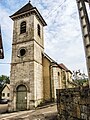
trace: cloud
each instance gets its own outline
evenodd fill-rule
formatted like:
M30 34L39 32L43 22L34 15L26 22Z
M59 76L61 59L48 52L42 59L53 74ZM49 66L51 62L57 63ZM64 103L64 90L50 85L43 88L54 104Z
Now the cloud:
M45 40L44 38L45 46L45 51L48 55L59 63L63 63L72 70L79 69L84 70L86 73L86 67L85 54L84 50L80 24L78 12L76 2L73 0L35 0L30 3L34 6L39 10L41 14L44 18L47 23L47 27L45 27L45 33L44 31ZM12 41L13 21L8 17L15 12L23 6L29 1L27 0L6 0L2 0L0 3L0 23L2 27L2 34L4 47L5 53L5 58L4 60L0 60L0 64L2 62L8 63L9 62L11 62L11 47ZM6 64L8 65L3 64L5 65L0 65L0 69L2 67L3 69L3 71L0 70L0 74L9 74L10 72L10 65ZM5 69L6 67L6 71Z

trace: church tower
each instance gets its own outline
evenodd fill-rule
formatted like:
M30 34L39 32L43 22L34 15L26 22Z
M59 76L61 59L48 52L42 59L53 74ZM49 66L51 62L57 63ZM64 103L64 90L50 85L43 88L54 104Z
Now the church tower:
M13 21L13 34L12 53L11 71L10 75L11 89L11 108L13 111L20 110L32 109L33 107L37 107L43 100L43 72L42 59L42 55L44 51L44 39L43 35L44 35L43 31L43 27L46 26L46 23L41 15L37 9L37 8L32 6L30 2L29 2L19 10L17 12L10 16Z

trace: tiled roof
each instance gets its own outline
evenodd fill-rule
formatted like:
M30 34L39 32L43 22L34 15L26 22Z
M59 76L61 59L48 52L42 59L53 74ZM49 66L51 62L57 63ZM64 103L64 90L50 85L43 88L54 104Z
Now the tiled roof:
M72 75L72 72L62 63L58 65L67 72L70 72Z
M62 63L58 65L60 66L60 67L65 70L68 71L68 68Z
M36 13L35 14L40 20L45 27L47 25L45 21L35 6L34 8L30 3L31 2L28 3L16 12L12 15L10 17L13 19L19 16L21 16L27 13L34 12L32 13Z

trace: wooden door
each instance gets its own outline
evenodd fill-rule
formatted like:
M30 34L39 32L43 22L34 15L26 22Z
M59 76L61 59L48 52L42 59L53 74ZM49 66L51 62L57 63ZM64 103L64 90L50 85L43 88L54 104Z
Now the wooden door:
M16 100L16 110L26 110L27 108L27 90L25 86L23 85L21 85L17 87Z

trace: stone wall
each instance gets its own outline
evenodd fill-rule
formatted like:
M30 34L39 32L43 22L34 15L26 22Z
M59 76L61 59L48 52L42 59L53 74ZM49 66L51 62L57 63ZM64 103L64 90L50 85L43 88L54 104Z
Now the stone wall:
M57 107L59 116L59 120L90 120L90 90L87 86L85 89L85 87L83 88L77 88L61 89L62 90L58 89L56 90L57 96Z

